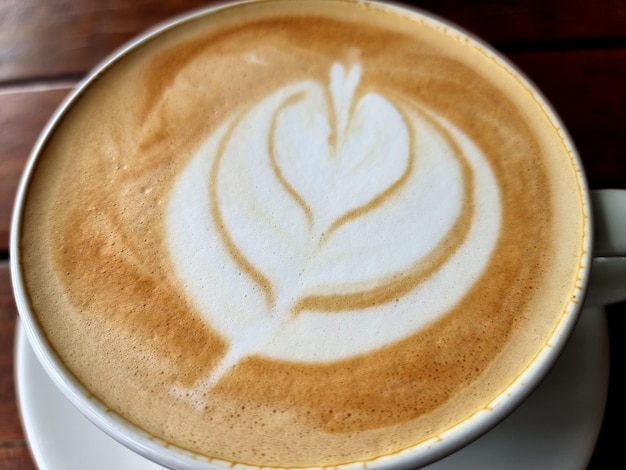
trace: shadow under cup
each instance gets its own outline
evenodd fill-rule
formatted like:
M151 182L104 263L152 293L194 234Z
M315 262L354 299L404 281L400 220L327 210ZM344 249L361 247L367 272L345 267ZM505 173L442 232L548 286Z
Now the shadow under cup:
M35 146L18 191L11 235L11 266L18 311L36 354L57 385L88 418L122 444L170 468L278 467L413 468L432 462L474 440L507 416L538 384L556 360L574 326L581 307L591 259L589 196L580 162L562 124L534 86L490 48L448 24L416 11L375 3L270 1L220 6L195 13L147 33L100 65L59 108Z

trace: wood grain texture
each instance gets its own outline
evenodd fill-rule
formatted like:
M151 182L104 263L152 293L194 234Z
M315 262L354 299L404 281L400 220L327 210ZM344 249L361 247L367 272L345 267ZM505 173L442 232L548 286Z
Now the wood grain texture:
M0 0L0 81L14 81L41 77L80 76L113 51L134 36L165 19L213 2L194 0L179 0L164 2L144 0L137 1L113 0L102 2L87 0Z
M27 445L27 444L23 442L13 446L0 447L0 468L3 470L37 470Z

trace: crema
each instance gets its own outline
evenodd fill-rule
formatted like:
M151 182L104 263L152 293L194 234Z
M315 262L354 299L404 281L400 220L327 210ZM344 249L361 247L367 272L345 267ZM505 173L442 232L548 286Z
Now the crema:
M284 467L336 465L390 454L435 437L483 408L515 379L542 347L579 288L585 214L565 208L583 207L578 167L542 99L505 64L479 44L422 15L387 6L347 1L269 1L224 6L184 21L153 36L112 63L85 90L59 122L45 146L28 189L21 240L24 274L33 310L59 356L86 388L110 409L161 440L208 457L236 463Z

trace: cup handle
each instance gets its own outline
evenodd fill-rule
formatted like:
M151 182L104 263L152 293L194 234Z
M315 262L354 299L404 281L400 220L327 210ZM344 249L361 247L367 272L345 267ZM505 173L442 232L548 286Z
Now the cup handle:
M605 305L626 300L626 190L613 189L591 191L591 198L594 222L594 257L591 268L590 276L585 303L589 305Z

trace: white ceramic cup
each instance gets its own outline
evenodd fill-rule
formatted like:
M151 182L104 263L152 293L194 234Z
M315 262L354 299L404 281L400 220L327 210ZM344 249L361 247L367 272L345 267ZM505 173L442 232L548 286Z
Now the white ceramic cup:
M161 441L134 426L115 414L83 388L55 353L31 310L22 279L19 242L22 223L24 198L37 159L58 122L73 102L80 99L82 92L101 71L160 32L197 15L210 14L214 7L175 20L151 31L120 50L95 69L59 108L41 135L33 150L17 194L11 233L11 270L17 306L24 327L35 352L47 373L72 403L93 422L113 438L142 455L164 466L177 469L259 468L221 461L194 454ZM582 307L581 303L567 312L549 340L548 345L525 371L485 409L478 412L437 438L419 444L395 454L383 456L377 459L337 466L341 469L412 469L428 464L445 456L478 438L511 413L535 388L553 365L572 331ZM586 263L582 278L588 297L587 302L600 305L626 299L626 190L612 190L590 192L584 188L586 200L592 200L594 217L594 263ZM505 63L505 59L486 45L447 23L442 23L446 27L468 37L472 45L486 49ZM539 97L539 92L511 65L511 70L519 75ZM553 114L555 123L560 121L546 104L546 109ZM570 148L575 148L569 138L565 136ZM589 265L593 264L591 280ZM415 15L425 14L414 10Z

